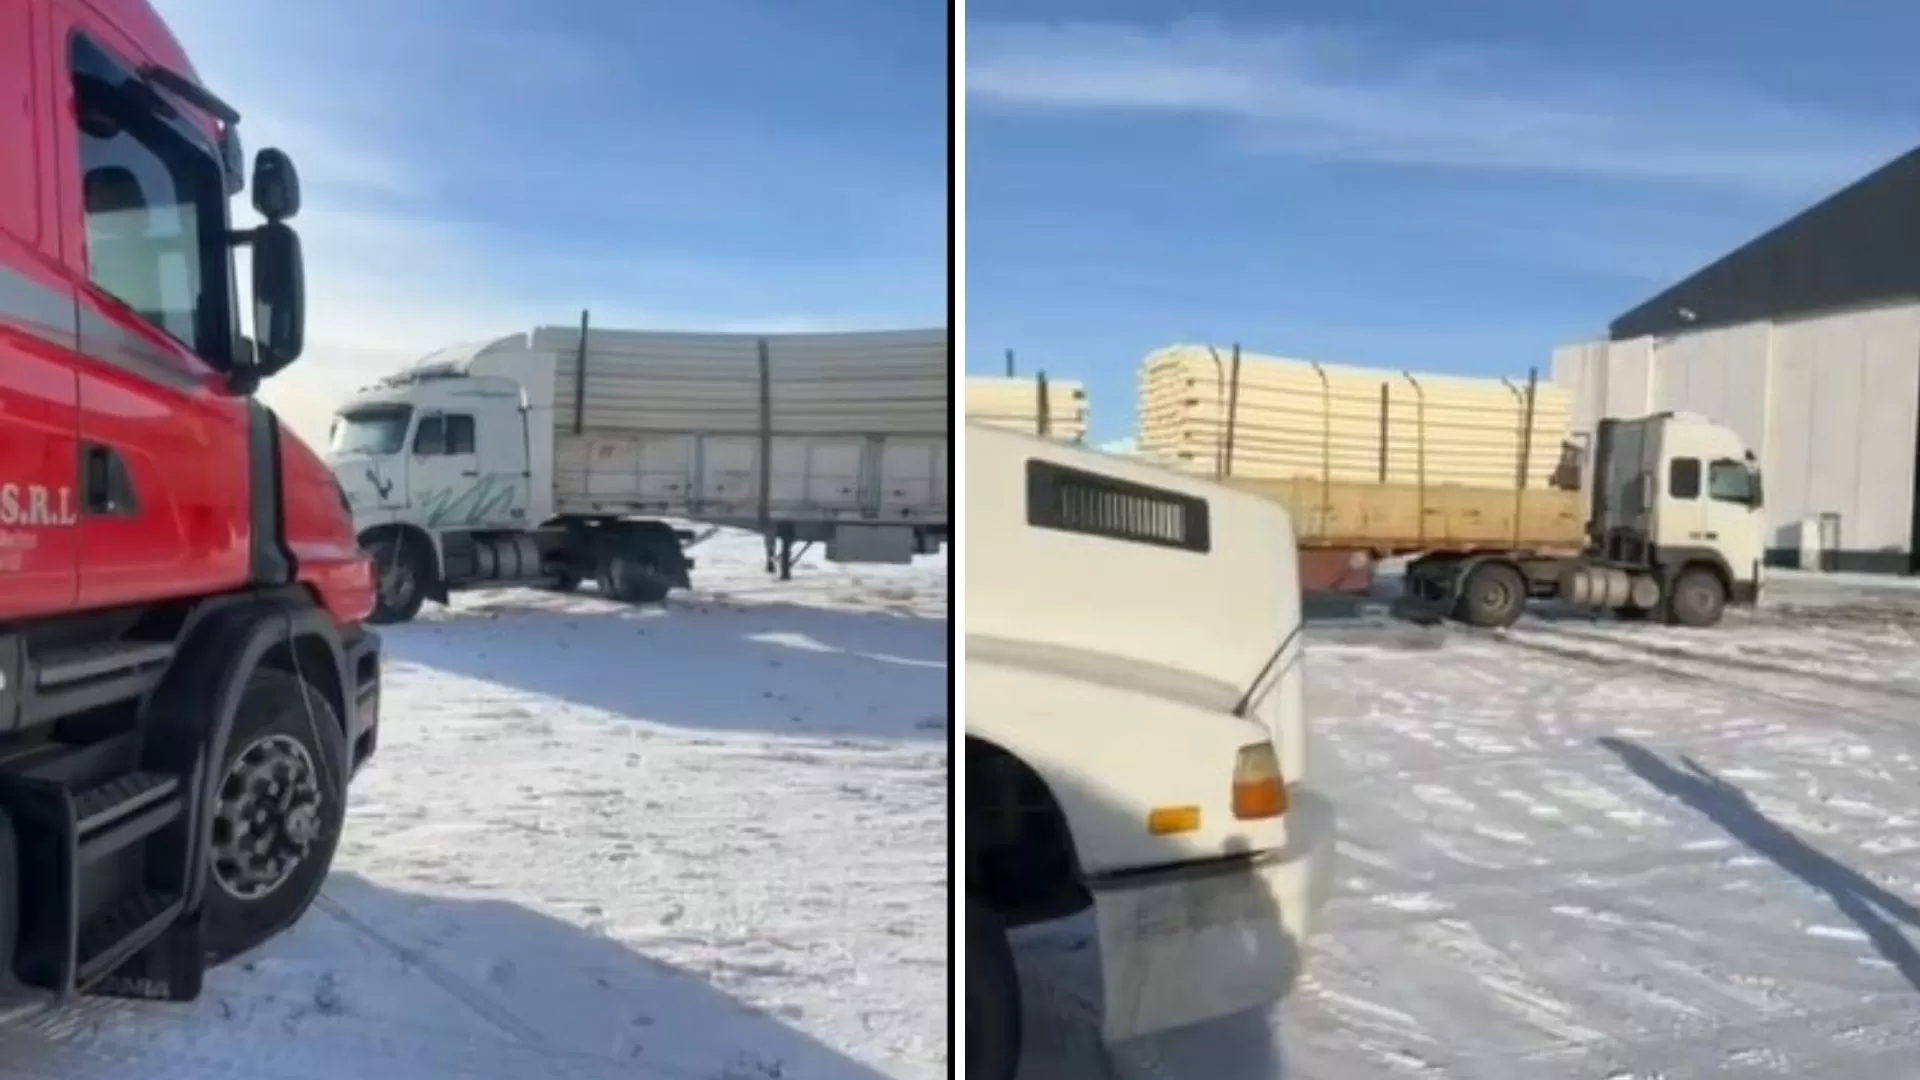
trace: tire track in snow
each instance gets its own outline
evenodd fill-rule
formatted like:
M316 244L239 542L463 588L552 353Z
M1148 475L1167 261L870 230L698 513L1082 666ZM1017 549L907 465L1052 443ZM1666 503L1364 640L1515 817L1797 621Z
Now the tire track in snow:
M1789 669L1759 672L1748 666L1720 662L1731 658L1683 651L1678 659L1645 649L1646 644L1603 635L1590 635L1558 628L1496 631L1470 627L1449 627L1449 633L1458 633L1475 641L1530 652L1588 666L1633 671L1661 680L1705 683L1735 696L1797 714L1865 738L1895 732L1920 743L1920 726L1907 715L1897 715L1837 702L1833 695L1854 693L1883 699L1896 696L1883 686L1865 687L1837 680L1828 674ZM1763 673L1798 680L1824 688L1803 694L1759 686L1738 676ZM1614 651L1598 651L1581 645L1597 645ZM1846 709L1846 716L1836 712L1836 705Z
M538 1049L552 1051L552 1046L543 1034L497 1003L467 980L453 973L421 951L401 944L359 918L343 905L323 892L315 900L314 906L359 936L389 953L403 964L415 970L485 1021L522 1044Z

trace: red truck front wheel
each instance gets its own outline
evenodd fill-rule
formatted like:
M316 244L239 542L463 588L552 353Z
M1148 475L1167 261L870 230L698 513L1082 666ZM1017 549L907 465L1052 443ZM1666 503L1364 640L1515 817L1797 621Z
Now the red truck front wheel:
M342 770L346 767L342 729L336 713L327 698L297 676L264 667L254 673L240 704L228 748L216 777L216 804L211 828L203 920L207 953L216 964L253 948L294 923L312 903L328 873L344 821Z

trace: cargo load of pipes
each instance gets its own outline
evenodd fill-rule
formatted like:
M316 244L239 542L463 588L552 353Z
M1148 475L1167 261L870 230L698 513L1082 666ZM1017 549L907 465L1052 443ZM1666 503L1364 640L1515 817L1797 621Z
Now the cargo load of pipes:
M965 385L964 416L968 421L1077 444L1084 441L1089 421L1087 393L1079 380L1052 379L1043 374L1032 377L968 376Z
M1537 379L1473 378L1293 360L1222 347L1179 345L1155 351L1143 363L1139 404L1139 442L1142 450L1182 470L1252 479L1470 486L1483 488L1548 487L1558 467L1572 412L1572 393Z

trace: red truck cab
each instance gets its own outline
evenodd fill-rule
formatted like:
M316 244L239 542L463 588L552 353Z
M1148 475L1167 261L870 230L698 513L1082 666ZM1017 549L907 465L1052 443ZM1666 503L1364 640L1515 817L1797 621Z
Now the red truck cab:
M179 44L145 0L9 0L0 14L0 264L0 995L102 993L179 999L196 995L203 966L249 949L295 921L316 896L338 842L348 779L377 743L380 640L361 625L374 603L371 563L358 547L345 501L325 464L253 396L262 382L300 357L304 309L297 173L284 153L262 150L247 178L234 109L202 86ZM252 338L245 333L235 253L250 250ZM249 187L260 225L236 227L228 201Z

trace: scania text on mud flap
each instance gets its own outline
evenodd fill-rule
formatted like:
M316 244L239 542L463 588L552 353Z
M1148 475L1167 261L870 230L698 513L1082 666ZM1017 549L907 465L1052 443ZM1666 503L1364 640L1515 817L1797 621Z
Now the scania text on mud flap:
M304 326L298 175L285 153L261 150L247 176L234 109L202 86L177 41L145 0L18 0L0 9L0 140L11 152L0 156L0 998L14 1004L91 993L183 1000L197 995L205 966L249 950L298 920L317 895L340 837L348 779L376 747L381 644L361 626L373 607L373 575L331 471L253 393L302 354ZM244 326L234 255L250 249L252 327ZM236 227L228 200L249 189L260 224Z

